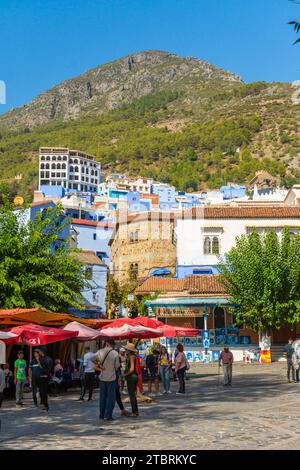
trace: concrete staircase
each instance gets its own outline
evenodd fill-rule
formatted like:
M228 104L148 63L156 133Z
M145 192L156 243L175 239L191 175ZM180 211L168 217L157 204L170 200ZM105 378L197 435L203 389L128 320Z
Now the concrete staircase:
M284 344L280 345L272 345L271 348L271 352L272 362L277 362L280 360L284 359L283 351L284 347Z

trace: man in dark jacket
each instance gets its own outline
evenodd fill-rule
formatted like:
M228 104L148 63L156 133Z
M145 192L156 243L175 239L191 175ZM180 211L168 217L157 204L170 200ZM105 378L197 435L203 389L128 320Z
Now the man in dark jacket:
M49 410L48 401L48 389L52 371L53 367L53 362L51 358L47 354L47 349L43 346L40 350L39 360L40 374L40 390L41 404L43 409L47 411Z

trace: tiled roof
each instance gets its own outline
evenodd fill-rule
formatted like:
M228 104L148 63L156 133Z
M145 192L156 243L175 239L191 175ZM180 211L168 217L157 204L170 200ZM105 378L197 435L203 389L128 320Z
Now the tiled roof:
M103 222L95 221L91 220L79 219L72 218L70 222L74 225L80 225L98 227L102 227L113 228L114 226L115 225L109 222Z
M138 295L143 293L158 292L186 292L192 294L224 294L225 290L219 281L219 275L191 275L193 276L188 276L183 279L150 277L141 285L136 289L135 293Z
M105 266L105 264L100 258L96 256L94 251L88 250L83 250L79 252L72 252L71 255L73 257L79 261L84 264L98 265Z
M240 207L228 206L224 207L220 206L207 206L199 212L199 217L202 213L205 219L242 219L253 218L257 219L274 218L274 219L281 218L281 219L288 218L300 218L300 207L288 206L284 206L246 207ZM195 214L198 212L194 211L192 212Z
M218 275L192 275L185 278L185 290L191 293L210 293L214 294L225 293L224 287L220 284Z
M34 207L44 205L52 202L54 206L54 203L49 199L45 199L41 201L36 201L31 203L31 207Z
M184 290L185 280L183 279L168 278L148 277L145 282L136 289L135 293L150 292L155 292L159 291L164 292L179 292Z

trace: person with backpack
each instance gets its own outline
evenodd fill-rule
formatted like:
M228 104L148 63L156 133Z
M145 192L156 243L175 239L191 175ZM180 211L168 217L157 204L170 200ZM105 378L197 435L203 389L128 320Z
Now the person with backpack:
M133 417L137 417L139 415L137 402L136 391L138 383L137 360L136 355L137 351L133 343L128 343L125 347L127 353L126 364L125 368L124 377L127 383L127 387L131 405L132 412L129 416Z
M40 377L39 381L40 387L40 397L42 408L48 412L49 411L48 398L48 390L51 377L53 369L53 362L51 358L47 354L47 347L41 347L38 360L40 371Z
M100 411L99 418L101 420L111 421L114 419L112 415L116 399L116 388L117 372L120 367L119 353L114 350L114 340L107 339L105 343L105 347L101 349L92 357L92 361L94 362L96 370L100 371L100 384L99 407Z

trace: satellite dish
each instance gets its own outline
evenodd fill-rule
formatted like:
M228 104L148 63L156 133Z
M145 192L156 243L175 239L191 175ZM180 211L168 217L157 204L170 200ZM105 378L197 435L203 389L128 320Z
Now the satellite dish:
M13 199L15 200L13 201L15 206L22 206L24 204L24 200L22 196L17 196Z

